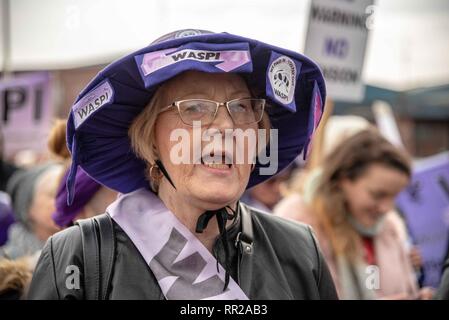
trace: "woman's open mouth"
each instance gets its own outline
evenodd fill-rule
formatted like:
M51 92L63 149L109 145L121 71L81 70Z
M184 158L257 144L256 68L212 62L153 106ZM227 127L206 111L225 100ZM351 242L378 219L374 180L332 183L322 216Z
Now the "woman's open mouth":
M207 157L206 158L203 154L203 157L201 157L201 164L206 167L211 169L223 171L227 171L231 170L233 166L232 162L232 158L228 156L224 153L222 153L221 157L217 156L216 156L212 153Z

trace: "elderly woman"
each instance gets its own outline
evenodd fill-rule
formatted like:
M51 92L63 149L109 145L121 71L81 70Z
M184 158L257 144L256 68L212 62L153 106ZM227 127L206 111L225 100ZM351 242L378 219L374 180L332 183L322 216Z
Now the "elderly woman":
M68 122L67 137L73 160L71 171L67 179L68 201L72 201L77 191L73 187L78 165L100 183L123 194L106 210L107 214L80 223L52 237L44 249L32 282L29 298L37 299L336 299L336 293L330 274L310 228L306 226L264 214L238 201L245 189L264 181L279 172L298 156L309 142L319 120L325 96L324 80L317 66L302 55L253 40L224 33L214 33L198 30L182 30L162 37L147 47L109 65L84 90L73 107ZM254 144L238 135L255 133L260 129L272 130L270 135L263 131ZM213 148L208 144L212 139L215 143ZM247 157L238 159L239 152Z
M8 184L7 190L11 195L12 203L12 207L16 222L8 229L8 240L4 246L0 248L0 257L15 259L28 255L32 255L43 247L47 239L59 230L53 221L51 215L54 210L54 199L57 187L56 180L63 170L62 165L55 163L50 163L25 170L19 171L13 175Z

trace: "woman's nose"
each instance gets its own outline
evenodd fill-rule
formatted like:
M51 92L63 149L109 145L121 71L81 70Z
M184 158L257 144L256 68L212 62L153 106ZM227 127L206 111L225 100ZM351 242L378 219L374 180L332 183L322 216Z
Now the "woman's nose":
M226 129L231 128L231 130L234 126L234 123L226 107L222 105L218 108L216 116L211 126L212 126L218 129Z
M386 199L380 202L379 205L379 211L382 213L386 213L390 211L394 208L394 198L390 199Z

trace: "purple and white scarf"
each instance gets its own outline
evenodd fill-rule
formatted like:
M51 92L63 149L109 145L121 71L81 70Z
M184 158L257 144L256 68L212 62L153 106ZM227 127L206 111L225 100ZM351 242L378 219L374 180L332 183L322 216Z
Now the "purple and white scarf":
M227 289L223 292L225 273L224 269L219 263L217 271L217 260L187 227L186 228L155 194L145 189L140 189L131 193L122 195L108 207L107 211L115 222L119 225L132 241L150 267L166 299L171 300L182 300L186 299L193 300L201 299L214 300L248 300L248 298L236 282L231 278Z

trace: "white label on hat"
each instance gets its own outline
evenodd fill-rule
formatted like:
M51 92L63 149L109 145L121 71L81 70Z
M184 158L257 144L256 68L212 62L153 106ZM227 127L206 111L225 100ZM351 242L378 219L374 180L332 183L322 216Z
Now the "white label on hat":
M89 92L80 100L73 106L72 111L74 116L75 126L75 130L97 110L103 106L111 102L113 95L113 91L111 86L108 81L106 81Z
M293 60L286 56L280 56L272 62L269 68L269 79L273 92L274 97L280 102L284 104L290 104L293 100L295 88L296 76L296 66Z

